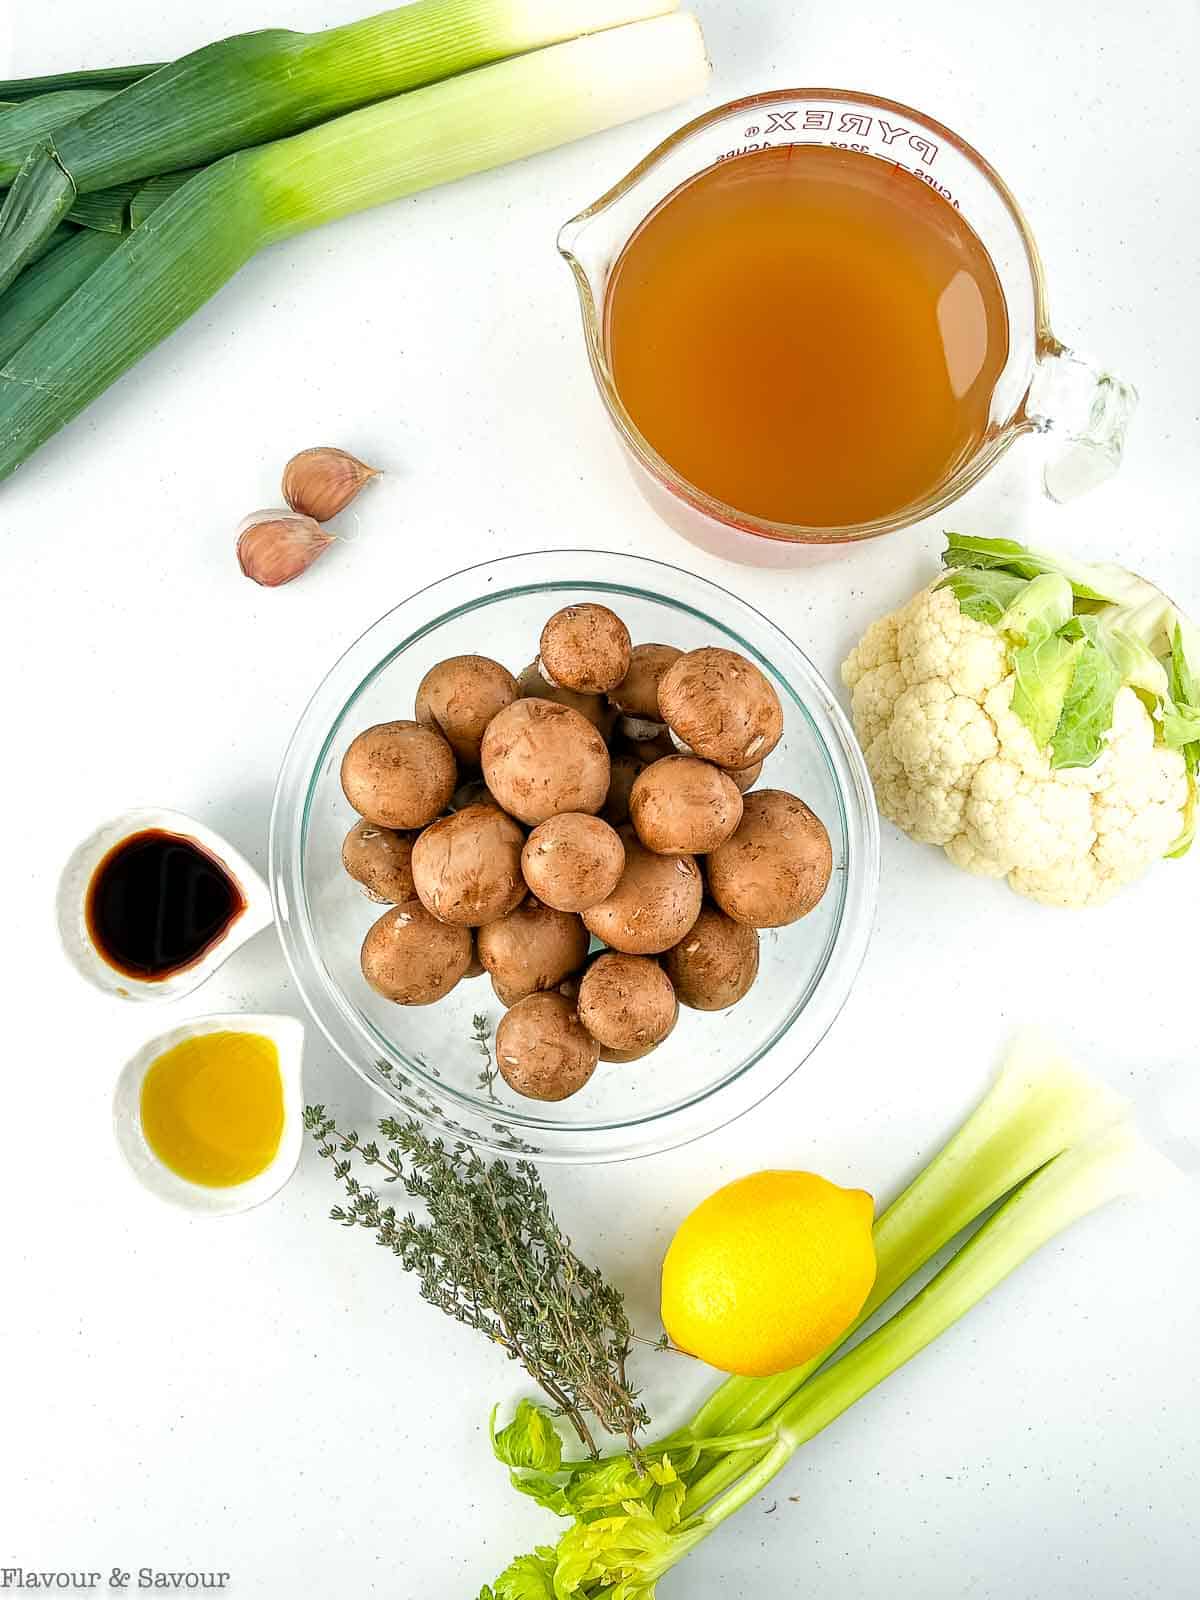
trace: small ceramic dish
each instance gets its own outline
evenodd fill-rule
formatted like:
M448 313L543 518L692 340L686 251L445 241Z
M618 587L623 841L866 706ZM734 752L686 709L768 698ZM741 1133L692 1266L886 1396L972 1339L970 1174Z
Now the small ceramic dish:
M241 946L273 922L268 887L255 869L227 840L198 820L177 811L142 807L123 813L103 824L76 848L60 877L57 900L59 933L65 952L78 972L96 987L126 1000L176 1000L194 991ZM141 978L112 966L97 947L88 928L87 899L93 876L115 846L125 839L150 830L161 830L192 841L215 859L241 893L242 905L223 933L195 961L160 978Z
M303 1139L302 1058L305 1028L297 1019L286 1015L235 1013L209 1015L186 1022L149 1040L124 1066L114 1091L113 1126L118 1147L136 1177L156 1197L199 1215L231 1215L246 1211L273 1197L285 1186L298 1165ZM283 1127L278 1150L268 1166L246 1182L220 1187L193 1183L168 1168L151 1147L144 1132L141 1111L141 1087L150 1068L163 1054L187 1040L216 1032L241 1032L266 1036L276 1045L283 1091Z

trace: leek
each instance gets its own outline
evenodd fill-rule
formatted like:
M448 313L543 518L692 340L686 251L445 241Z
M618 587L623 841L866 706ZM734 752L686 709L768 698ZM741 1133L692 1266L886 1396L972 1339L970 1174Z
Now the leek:
M160 69L166 63L149 63L145 64L98 69L88 69L67 73L0 81L0 103L17 103L58 91L80 89L101 89L115 93Z
M7 474L203 303L263 246L350 213L530 155L675 103L704 87L709 69L696 19L679 12L535 52L366 108L284 141L225 158L190 178L136 229L74 295L0 370L0 479Z
M1115 1096L1066 1069L1040 1076L1023 1088L1017 1075L1008 1071L983 1106L893 1207L892 1239L883 1241L889 1275L924 1257L927 1238L985 1206L994 1186L1038 1155L1069 1141L1018 1182L998 1208L937 1274L889 1319L842 1356L812 1372L757 1425L697 1442L694 1425L645 1452L637 1463L628 1455L562 1466L561 1452L537 1446L546 1417L527 1404L510 1427L494 1434L494 1451L509 1468L513 1485L572 1523L557 1543L515 1560L480 1600L652 1600L658 1580L764 1488L804 1444L961 1318L1033 1253L1081 1217L1115 1198L1181 1181L1177 1172L1123 1120L1094 1131L1121 1108ZM718 1485L704 1463L715 1452L729 1465L728 1477ZM980 1190L972 1197L970 1173L979 1175ZM1043 1136L1037 1129L1043 1115L1050 1124Z
M131 210L133 201L143 186L135 184L117 186L90 194L78 196L67 214L67 220L81 227L116 234L127 232L131 225Z
M32 245L69 211L76 196L192 166L317 125L352 109L509 57L583 34L675 10L679 0L418 0L412 4L314 35L275 29L231 37L181 57L46 137L17 173L0 216L0 292L27 261Z
M24 271L0 300L0 364L22 346L75 292L121 243L119 236L104 232L81 230Z
M73 121L85 112L112 99L112 93L107 91L80 89L49 93L0 111L0 187L10 184L35 145L47 134Z

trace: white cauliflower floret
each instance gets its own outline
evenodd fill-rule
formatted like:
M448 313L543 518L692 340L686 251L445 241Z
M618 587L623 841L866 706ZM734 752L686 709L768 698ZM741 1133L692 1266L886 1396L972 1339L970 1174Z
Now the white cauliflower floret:
M897 658L905 679L910 685L939 681L948 684L954 693L982 702L987 691L1008 676L1007 654L1004 642L994 629L964 615L955 596L948 590L924 589L897 616Z
M965 616L951 590L926 589L898 611L874 623L843 665L843 679L852 692L852 713L883 815L919 841L941 845L954 865L981 876L1006 877L1012 889L1042 903L1072 907L1099 904L1165 854L1183 830L1189 785L1181 753L1156 744L1154 723L1139 697L1126 686L1117 693L1107 747L1090 767L1056 769L1011 706L1014 683L1004 639L994 628Z

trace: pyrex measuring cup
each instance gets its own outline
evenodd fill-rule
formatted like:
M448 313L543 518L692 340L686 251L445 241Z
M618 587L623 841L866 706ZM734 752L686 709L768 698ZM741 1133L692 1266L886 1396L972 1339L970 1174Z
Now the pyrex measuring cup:
M1056 339L1048 322L1042 264L1028 225L1008 188L986 160L945 126L903 105L865 94L832 89L791 89L748 97L705 113L665 141L605 195L562 227L557 242L576 279L591 370L645 495L664 518L684 536L724 558L763 564L787 564L805 552L875 537L942 510L975 484L1019 435L1036 432L1052 435L1043 478L1048 495L1061 501L1091 487L1116 470L1136 395L1130 386L1084 362ZM681 476L646 440L624 406L610 370L603 331L604 301L610 272L631 236L650 213L683 183L720 161L757 149L800 143L823 144L868 154L911 172L964 214L991 257L1003 291L1009 324L1009 356L994 389L987 428L974 453L926 496L884 517L857 525L829 528L783 523L748 514L709 495ZM777 397L747 395L747 404L774 402Z

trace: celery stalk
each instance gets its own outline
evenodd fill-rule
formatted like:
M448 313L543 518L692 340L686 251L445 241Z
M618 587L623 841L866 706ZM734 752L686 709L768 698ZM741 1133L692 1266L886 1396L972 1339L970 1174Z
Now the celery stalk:
M594 1600L606 1595L650 1600L660 1578L759 1493L808 1441L961 1318L1041 1246L1082 1217L1114 1198L1180 1180L1177 1172L1127 1125L1117 1125L1052 1158L1019 1186L978 1231L917 1295L846 1355L824 1367L761 1426L757 1454L740 1437L733 1459L737 1474L719 1494L698 1506L686 1482L690 1456L649 1453L639 1481L632 1462L611 1462L561 1483L562 1474L535 1480L532 1493L577 1518L555 1547L518 1558L480 1600L507 1600L574 1595Z
M688 1431L692 1438L751 1429L775 1412L847 1338L883 1305L907 1279L997 1200L1049 1160L1121 1117L1127 1106L1120 1096L1067 1061L1052 1043L1031 1032L1017 1038L989 1092L940 1152L879 1218L873 1231L878 1266L875 1285L857 1320L839 1342L800 1368L766 1379L731 1378L721 1385L692 1421Z
M703 88L709 74L703 39L694 18L678 12L534 52L360 110L294 137L225 158L199 172L162 203L34 336L0 370L0 479L5 476L203 303L263 246L342 216L547 149L676 103Z

